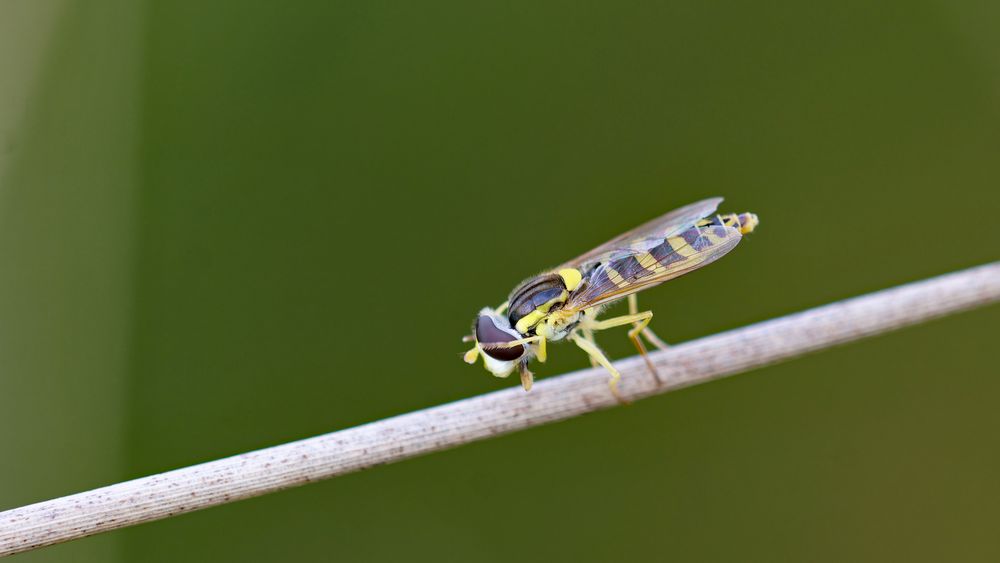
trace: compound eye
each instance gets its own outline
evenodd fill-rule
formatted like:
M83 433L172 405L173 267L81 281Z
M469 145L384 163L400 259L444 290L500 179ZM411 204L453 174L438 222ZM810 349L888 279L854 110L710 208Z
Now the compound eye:
M503 321L495 317L483 314L479 316L476 323L476 340L482 345L487 344L506 343L522 338L517 332L504 325ZM483 347L482 351L494 359L502 361L513 361L519 359L524 353L524 345L518 345L507 348L496 348L490 349Z

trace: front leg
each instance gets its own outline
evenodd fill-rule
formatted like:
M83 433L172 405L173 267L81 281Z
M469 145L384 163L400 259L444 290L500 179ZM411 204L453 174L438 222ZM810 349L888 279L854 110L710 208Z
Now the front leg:
M522 361L518 363L518 368L520 376L522 386L526 392L530 390L533 384L533 374L529 370L527 366L527 361L522 360Z

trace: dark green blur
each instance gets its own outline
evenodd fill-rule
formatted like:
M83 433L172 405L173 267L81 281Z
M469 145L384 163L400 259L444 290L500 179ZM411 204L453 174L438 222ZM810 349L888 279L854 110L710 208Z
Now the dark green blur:
M723 211L756 211L762 225L729 256L703 270L640 295L661 337L676 342L1000 258L1000 40L995 28L1000 5L967 1L711 3L697 2L142 2L44 2L58 12L21 120L0 134L0 329L0 509L347 427L518 383L463 364L461 340L479 307L498 304L517 282L672 208L712 195L726 196ZM783 561L993 561L1000 560L997 333L1000 310L995 306L633 405L285 492L36 552L23 561ZM539 378L587 365L581 351L553 344ZM602 335L601 344L616 358L632 351L623 331Z

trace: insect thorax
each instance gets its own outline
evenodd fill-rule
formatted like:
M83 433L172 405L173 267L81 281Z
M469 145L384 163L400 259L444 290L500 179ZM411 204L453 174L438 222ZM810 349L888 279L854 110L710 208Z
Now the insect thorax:
M563 339L580 323L581 313L563 310L557 310L546 315L535 328L536 332L542 334L547 340L556 341Z
M568 269L552 273L543 274L527 280L514 289L509 298L508 318L512 327L522 334L528 335L535 333L535 327L543 320L553 321L560 320L557 324L560 328L577 315L555 315L567 301L571 290L579 284L580 274L577 270ZM562 338L569 329L557 335L554 339Z
M565 301L568 294L564 282L558 274L553 273L540 275L525 281L513 290L509 298L508 316L511 326L523 334L527 334L553 307L561 306Z

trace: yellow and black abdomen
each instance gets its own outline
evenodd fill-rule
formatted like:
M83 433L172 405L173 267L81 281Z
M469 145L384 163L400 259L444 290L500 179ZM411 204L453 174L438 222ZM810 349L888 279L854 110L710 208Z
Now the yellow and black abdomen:
M569 298L566 306L577 310L604 303L687 273L718 259L737 245L743 234L751 232L758 222L756 216L750 213L708 216L673 234L661 238L653 237L635 241L628 247L608 253L601 261L586 267L584 283Z

